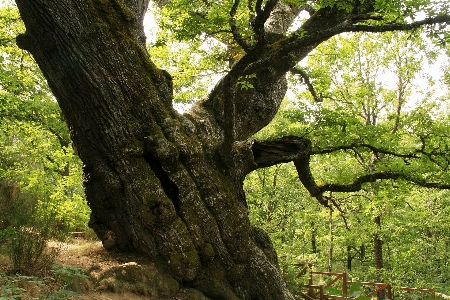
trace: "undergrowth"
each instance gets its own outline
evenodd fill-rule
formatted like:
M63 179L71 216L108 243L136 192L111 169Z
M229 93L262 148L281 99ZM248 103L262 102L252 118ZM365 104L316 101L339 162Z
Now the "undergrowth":
M55 264L50 274L44 277L32 276L26 276L18 274L12 274L0 273L0 300L27 300L36 299L40 300L65 299L72 299L78 294L80 287L80 281L88 277L83 274L79 268L73 267L69 267L58 264Z

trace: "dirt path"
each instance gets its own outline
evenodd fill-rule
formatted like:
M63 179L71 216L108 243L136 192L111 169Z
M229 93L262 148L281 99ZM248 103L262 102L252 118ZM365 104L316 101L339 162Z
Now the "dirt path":
M26 279L22 276L5 275L12 267L6 256L0 256L0 287L3 285L9 287L13 285L22 289L21 300L34 299L40 295L52 295L51 299L113 300L133 300L150 299L161 300L165 299L176 300L208 300L204 295L194 290L180 288L177 282L168 276L157 272L153 264L138 256L129 254L107 252L102 246L100 242L94 242L75 239L69 243L48 242L47 249L57 254L55 260L60 271L59 279L54 278L43 286L37 286L36 282L45 280L41 278ZM54 296L59 292L64 292L71 289L77 293L72 296ZM20 299L12 296L2 299ZM5 294L6 292L0 289L0 294Z

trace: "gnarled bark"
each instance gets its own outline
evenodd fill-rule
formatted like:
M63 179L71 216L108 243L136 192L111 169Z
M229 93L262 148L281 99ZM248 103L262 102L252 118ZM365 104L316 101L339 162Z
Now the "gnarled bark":
M68 124L79 155L84 163L84 185L88 201L92 211L90 225L102 240L106 249L139 252L153 260L159 268L167 269L170 275L184 285L194 287L213 299L292 299L279 273L276 255L267 234L249 224L242 187L242 182L246 174L243 170L251 170L254 164L250 144L234 142L228 154L223 154L224 127L215 106L212 113L207 105L199 105L183 117L171 107L170 79L150 61L142 41L142 1L68 1L45 2L25 0L17 2L27 28L27 32L17 38L18 45L32 53L44 74L61 107ZM278 86L282 78L270 79L254 99L262 104L266 93L272 93L275 105L267 109L274 115L285 91ZM257 127L247 132L246 137L265 124L258 123ZM238 123L237 128L246 126Z
M263 10L260 6L258 25L260 37L259 48L250 48L205 100L198 102L187 114L181 115L172 108L171 76L154 66L146 50L142 21L149 0L60 0L56 1L15 0L28 30L17 38L18 46L30 51L47 79L65 117L78 153L84 164L84 187L92 211L90 225L102 240L106 249L139 252L153 260L157 268L164 269L182 285L196 288L212 299L293 299L282 280L278 267L276 254L266 233L250 224L242 184L247 173L255 169L286 161L296 161L302 182L308 187L323 193L315 184L309 169L310 141L291 137L270 142L246 141L250 136L268 124L275 115L286 92L285 73L322 41L349 28L350 13L327 7L319 10L303 25L307 33L284 37L278 31L287 29L285 24L279 28L270 13L288 8L271 0ZM247 90L240 90L235 84L247 75L254 88ZM298 10L294 9L289 14L291 20Z

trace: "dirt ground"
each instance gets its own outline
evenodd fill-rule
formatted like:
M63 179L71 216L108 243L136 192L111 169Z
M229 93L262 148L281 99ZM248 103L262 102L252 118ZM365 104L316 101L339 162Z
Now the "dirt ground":
M46 293L45 299L117 300L165 299L182 300L206 300L207 298L193 290L179 288L177 283L162 274L158 274L153 264L135 255L117 254L108 252L102 247L101 242L94 242L81 239L73 239L70 243L52 242L47 242L47 248L57 254L55 260L59 266L79 268L83 277L72 278L65 282L59 281L60 286L53 286L51 296L49 297L48 285L53 285L45 275L37 275L46 279L42 279L46 284L45 288L39 288L33 283L41 279L41 278L34 279L27 283L20 283L20 278L10 274L6 275L13 268L6 255L0 255L0 299L19 299L23 300L34 299ZM26 297L5 297L6 292L1 290L5 286L5 282L9 282L9 288L12 281L17 286L26 290ZM77 295L56 297L55 293L63 288L75 291Z
M138 261L142 263L142 259L129 255L125 256L123 254L120 256L109 253L103 248L101 242L89 242L82 239L73 239L72 243L49 242L47 247L53 247L58 249L60 251L55 260L65 266L72 266L77 267L84 271L94 268L98 271L103 270L129 262ZM133 300L150 299L146 297L127 292L121 293L117 293L105 291L98 291L95 286L86 291L79 291L76 299L91 300L124 300L126 299Z

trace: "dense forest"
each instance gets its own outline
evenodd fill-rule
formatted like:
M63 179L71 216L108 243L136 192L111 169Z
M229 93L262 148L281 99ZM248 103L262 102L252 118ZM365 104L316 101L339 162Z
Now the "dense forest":
M320 199L299 181L299 166L292 162L257 169L246 176L244 186L250 223L267 231L277 253L283 279L292 293L299 293L307 277L295 278L300 269L295 264L312 262L315 270L347 272L353 281L385 282L395 286L432 288L444 294L450 294L450 174L450 116L450 67L448 38L437 25L405 32L401 31L377 33L351 32L335 36L321 43L287 75L288 91L276 115L270 124L252 136L255 141L274 140L289 136L305 137L312 142L310 167L319 188L325 186ZM72 142L65 118L45 79L31 55L17 47L15 37L26 31L16 7L7 5L0 8L0 246L18 249L30 230L41 233L38 248L50 239L64 239L72 232L89 231L90 209L86 200L82 182L82 163ZM222 31L210 24L201 23L202 13L192 17L189 24L184 24L182 17L173 15L181 1L164 6L150 6L147 18L151 18L152 34L147 34L148 53L158 67L167 70L173 80L174 105L182 114L213 88L221 76L229 70L233 62L229 55L241 55L214 35L200 32ZM240 76L236 84L240 90L254 90L253 75ZM31 261L16 255L15 268L20 269ZM222 18L218 7L212 7L216 19ZM300 14L297 23L308 17Z

